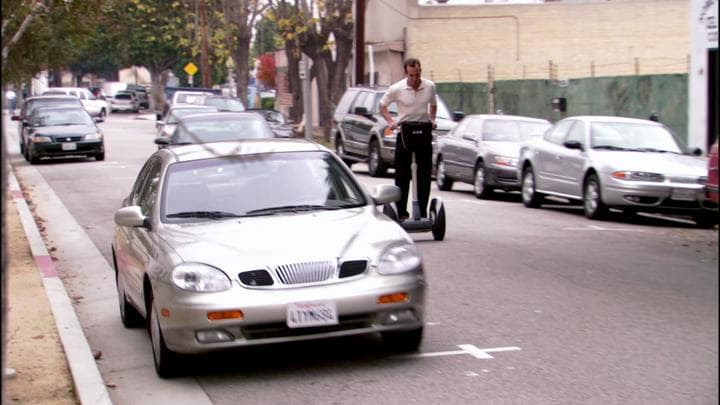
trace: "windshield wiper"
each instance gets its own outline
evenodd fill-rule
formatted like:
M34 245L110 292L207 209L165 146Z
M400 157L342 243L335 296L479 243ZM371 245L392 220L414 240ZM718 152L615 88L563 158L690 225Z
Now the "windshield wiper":
M644 148L636 148L631 150L636 151L647 152L666 153L679 153L677 152L665 150L662 150L654 148L646 147L642 147Z
M628 149L628 148L611 145L596 145L598 146L593 146L593 149L605 149L609 150L626 151L630 151L634 149Z
M305 205L289 205L265 208L252 210L245 213L245 216L256 216L260 215L281 213L288 212L293 212L293 213L305 211L320 210L336 210L342 207L336 207L324 205L313 205L307 204Z
M234 213L222 211L185 211L187 212L182 212L170 214L167 215L168 218L199 218L220 219L227 218L240 217L240 215Z

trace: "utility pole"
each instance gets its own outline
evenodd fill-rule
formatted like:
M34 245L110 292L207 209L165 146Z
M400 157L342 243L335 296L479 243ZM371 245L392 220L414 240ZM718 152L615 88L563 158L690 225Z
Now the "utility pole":
M355 48L354 46L355 53L355 86L364 82L364 54L365 50L364 41L365 13L365 0L355 0Z
M202 87L207 88L211 88L210 71L208 56L208 45L207 22L206 0L199 0L199 8L201 32L201 65Z

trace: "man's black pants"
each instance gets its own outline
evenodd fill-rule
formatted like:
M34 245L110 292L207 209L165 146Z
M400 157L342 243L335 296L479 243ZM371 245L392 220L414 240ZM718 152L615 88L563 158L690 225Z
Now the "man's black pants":
M401 124L401 130L396 142L395 157L395 185L401 189L401 198L398 204L398 218L409 217L407 206L412 174L411 169L412 153L415 152L417 168L417 185L420 217L427 218L427 209L430 192L432 164L432 124L428 122L406 122Z

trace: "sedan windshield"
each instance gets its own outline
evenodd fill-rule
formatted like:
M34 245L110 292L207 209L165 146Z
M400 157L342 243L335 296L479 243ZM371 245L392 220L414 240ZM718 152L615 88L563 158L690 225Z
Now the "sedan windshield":
M657 125L652 125L637 123L613 122L595 122L591 124L591 142L592 148L597 149L625 150L649 152L662 152L683 153L682 148L673 135L664 127Z
M188 115L202 113L212 112L216 112L218 110L206 108L195 108L189 107L191 108L179 108L173 109L169 116L167 120L167 124L177 124L180 118Z
M43 111L39 111L32 116L31 121L31 125L34 127L41 127L67 125L93 125L93 122L90 116L83 110L77 109L71 110L63 110Z
M362 206L367 203L359 186L328 152L298 152L264 154L241 157L219 157L196 161L175 163L168 167L163 194L163 220L181 222L203 221L237 217L302 213L325 210L335 210Z
M212 117L200 119L185 120L183 124L173 133L170 143L175 144L207 143L212 142L245 139L272 138L273 133L262 118L253 116L247 117L228 119L218 117L213 115Z

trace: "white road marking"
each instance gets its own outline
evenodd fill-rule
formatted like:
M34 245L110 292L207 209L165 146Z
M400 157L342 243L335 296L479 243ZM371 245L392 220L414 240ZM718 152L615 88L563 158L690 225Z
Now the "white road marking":
M465 375L469 377L475 377L480 375L476 373L471 371L467 371L466 370Z
M488 353L491 353L509 351L518 351L522 349L518 347L504 347L480 349L473 345L469 344L457 345L462 350L422 353L405 356L408 357L434 357L454 355L468 354L478 359L493 359L494 357Z

